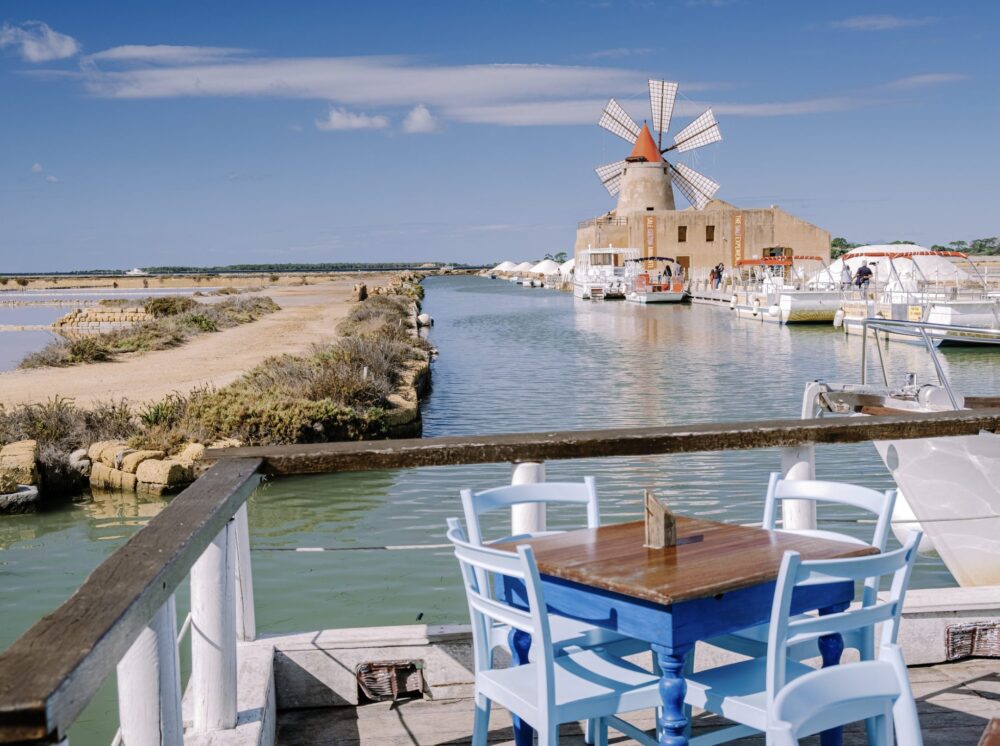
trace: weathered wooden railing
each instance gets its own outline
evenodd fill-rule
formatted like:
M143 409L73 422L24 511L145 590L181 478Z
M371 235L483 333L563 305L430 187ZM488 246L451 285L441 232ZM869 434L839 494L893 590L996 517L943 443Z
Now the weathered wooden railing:
M207 452L217 462L93 572L64 604L35 624L0 655L0 743L49 744L64 740L69 728L116 666L129 685L119 687L124 744L180 744L183 740L173 592L190 572L192 601L192 687L195 732L232 728L236 721L236 640L255 637L245 502L263 476L506 462L515 463L514 482L543 480L546 460L645 455L781 447L785 473L802 478L811 475L813 444L963 435L1000 430L1000 408L924 415L745 422L670 427L474 436L235 449ZM545 512L526 506L512 516L515 532L542 529ZM795 520L808 524L808 514Z

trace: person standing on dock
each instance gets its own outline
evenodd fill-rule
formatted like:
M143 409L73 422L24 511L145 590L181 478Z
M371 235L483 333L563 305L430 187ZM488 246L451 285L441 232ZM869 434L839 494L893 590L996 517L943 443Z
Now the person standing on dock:
M841 273L841 290L847 290L851 288L853 276L849 266L846 262L844 262Z
M868 288L872 274L872 270L868 266L867 261L862 261L862 265L858 268L855 280L855 284L861 291L866 291Z

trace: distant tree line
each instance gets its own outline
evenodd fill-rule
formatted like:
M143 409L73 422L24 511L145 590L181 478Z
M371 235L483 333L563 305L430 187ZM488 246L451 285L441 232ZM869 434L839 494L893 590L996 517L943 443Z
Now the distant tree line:
M960 240L951 242L946 245L934 244L930 249L938 251L958 251L973 255L1000 255L1000 238L996 237L975 239L970 242ZM851 243L841 236L831 239L831 258L835 259L865 244ZM896 240L889 243L893 245L915 243L908 240Z

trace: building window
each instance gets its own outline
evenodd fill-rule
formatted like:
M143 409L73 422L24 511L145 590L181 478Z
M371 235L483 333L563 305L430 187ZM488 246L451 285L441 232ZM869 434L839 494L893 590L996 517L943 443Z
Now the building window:
M706 242L714 242L715 234L715 225L707 225L706 228Z
M678 242L682 243L686 242L687 238L687 226L678 226Z
M646 208L646 211L650 211L650 212L654 211L655 208L650 206Z

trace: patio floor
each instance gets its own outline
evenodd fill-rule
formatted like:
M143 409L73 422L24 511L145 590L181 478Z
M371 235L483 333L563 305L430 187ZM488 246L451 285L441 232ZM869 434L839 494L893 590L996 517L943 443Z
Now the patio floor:
M457 746L469 743L472 720L471 699L451 700L413 700L404 702L367 704L362 706L279 711L277 745L285 746ZM917 699L925 746L976 746L990 718L1000 717L1000 659L969 659L964 661L910 669L910 677ZM490 743L505 746L513 744L509 714L495 708L491 718ZM560 741L568 746L584 743L580 724L563 725ZM866 744L862 726L851 726L845 732L845 746ZM695 718L695 735L721 723L717 718L700 715ZM623 746L637 742L612 732L610 743ZM652 715L630 719L646 729L652 729ZM733 742L739 744L764 744L763 736ZM818 743L818 737L803 742Z

